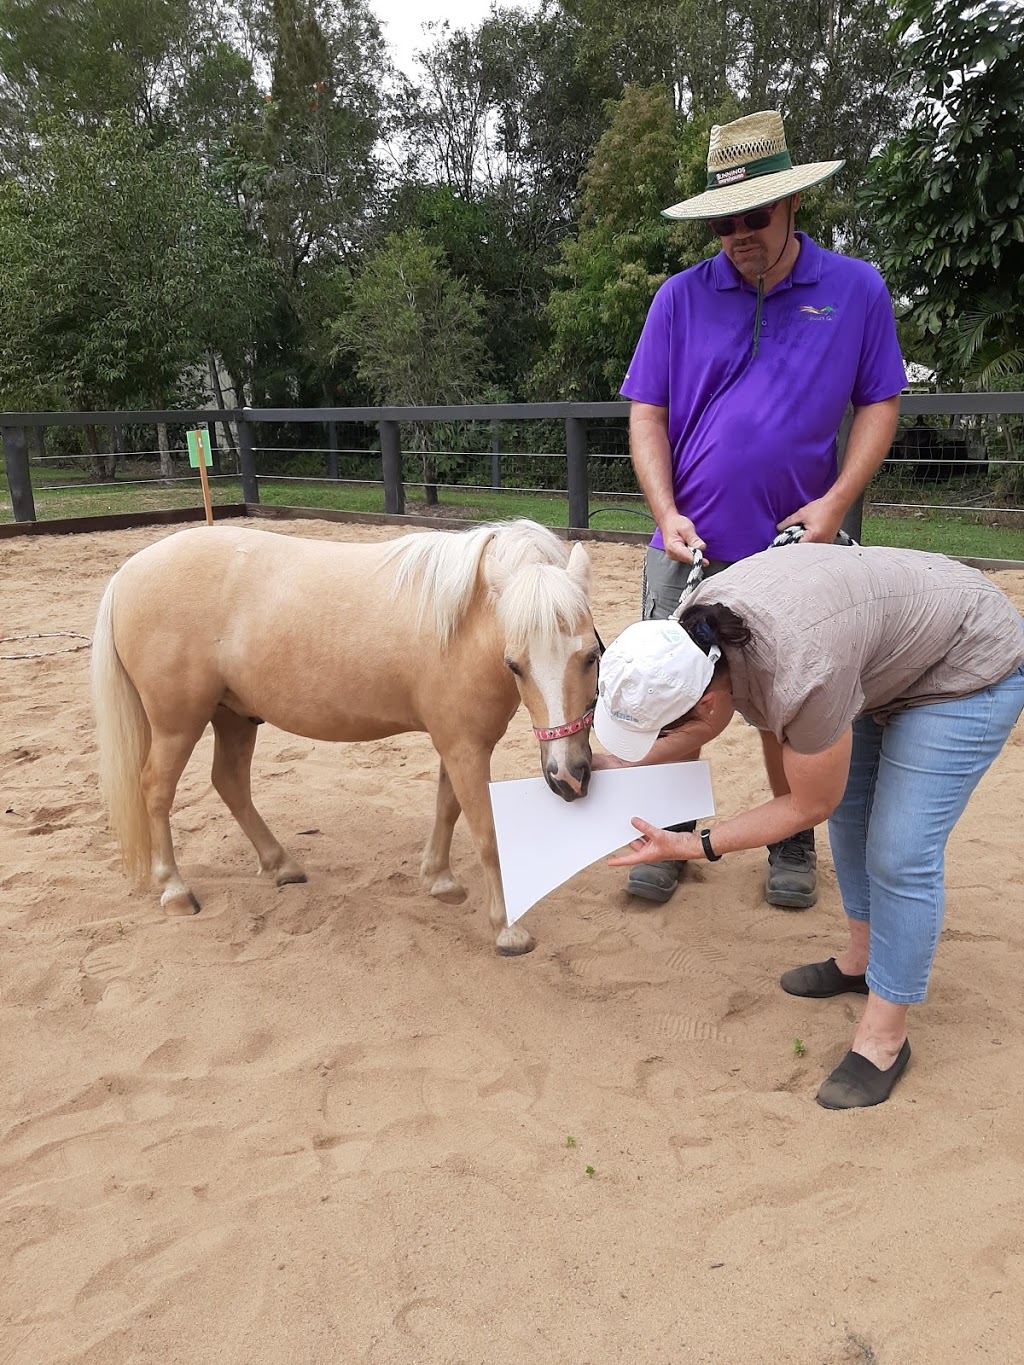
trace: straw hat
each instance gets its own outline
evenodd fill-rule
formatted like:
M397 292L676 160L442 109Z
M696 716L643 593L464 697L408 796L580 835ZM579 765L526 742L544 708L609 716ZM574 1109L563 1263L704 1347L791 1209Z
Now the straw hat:
M708 175L706 191L662 211L663 216L674 219L705 219L743 213L805 190L829 178L844 166L844 160L810 163L794 167L787 147L782 119L778 111L761 111L711 129L707 167Z

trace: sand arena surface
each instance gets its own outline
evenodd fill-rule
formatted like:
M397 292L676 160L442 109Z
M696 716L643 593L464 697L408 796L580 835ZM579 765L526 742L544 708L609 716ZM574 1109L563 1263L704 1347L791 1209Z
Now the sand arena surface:
M623 873L594 865L528 914L538 949L520 961L495 956L471 840L460 821L452 861L471 892L465 907L447 907L421 891L417 867L433 809L436 756L423 735L353 746L320 745L263 727L255 753L254 798L270 826L307 866L309 884L278 889L254 877L255 855L209 784L209 731L181 780L173 823L181 867L204 906L194 920L166 920L154 895L127 887L98 807L87 688L88 652L0 664L0 1357L1 1365L506 1365L697 1365L909 1365L1024 1360L1024 1018L1023 726L983 784L949 845L947 918L928 1004L911 1012L914 1059L891 1102L877 1110L831 1115L814 1105L816 1086L847 1049L859 1000L795 1001L776 987L780 971L838 948L840 904L824 838L819 906L791 915L762 904L763 855L753 852L698 866L670 906L647 910L626 902ZM1 541L2 633L91 630L103 585L123 560L167 529ZM707 753L722 815L766 794L756 734L737 722ZM595 544L595 617L606 640L634 619L642 550ZM495 776L535 776L537 751L523 711L496 752ZM308 521L271 526L280 533L367 540L392 532ZM1024 574L1004 573L999 581L1024 606Z

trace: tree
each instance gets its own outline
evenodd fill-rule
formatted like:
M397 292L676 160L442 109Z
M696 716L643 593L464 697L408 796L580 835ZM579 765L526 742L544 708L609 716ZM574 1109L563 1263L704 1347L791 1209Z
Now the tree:
M890 142L869 173L862 206L875 216L882 239L881 265L905 309L904 325L946 382L977 381L984 386L1001 377L1024 374L1024 166L1021 151L1021 112L1024 108L1024 13L1019 5L989 0L965 8L961 0L902 0L901 15L890 36L903 43L904 74L916 95L910 128Z
M53 406L89 410L138 406L169 407L191 367L203 365L207 350L228 348L227 331L236 336L257 328L266 293L237 212L211 189L201 162L189 149L121 121L89 134L58 120L43 126L43 138L32 170L19 181L7 181L0 193L0 258L6 263L0 278L0 406L9 408ZM165 435L161 439L163 473L171 473Z
M62 117L83 130L100 126L113 116L154 128L164 122L167 105L180 85L182 68L173 58L187 49L194 25L193 0L60 0L0 0L0 97L4 116L0 123L0 159L20 163L31 150L31 137L44 121Z
M653 295L669 274L701 259L709 239L698 225L672 223L659 215L672 201L703 189L708 126L701 123L686 123L680 137L670 95L664 87L627 87L622 99L608 104L609 127L599 141L582 181L579 235L563 242L557 280L545 307L551 342L533 377L539 391L553 397L598 400L614 397L625 373Z
M479 398L485 354L482 338L482 300L442 265L439 251L414 229L391 237L369 260L352 284L350 308L333 325L338 351L355 355L357 375L366 383L376 403L387 405L447 405ZM430 427L415 423L415 441L421 455L427 504L436 505L438 463L431 449Z

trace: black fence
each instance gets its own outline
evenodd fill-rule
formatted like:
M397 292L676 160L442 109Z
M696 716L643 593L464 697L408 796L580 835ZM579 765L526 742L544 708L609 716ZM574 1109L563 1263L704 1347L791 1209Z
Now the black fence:
M407 516L428 506L438 490L459 491L467 497L495 491L548 494L566 499L568 533L599 529L606 512L631 513L641 531L650 523L628 456L627 402L484 405L414 408L221 409L184 411L0 414L10 513L17 524L37 521L36 491L49 502L60 491L150 488L162 507L177 485L187 486L193 506L195 477L184 457L188 429L203 426L211 433L214 461L210 479L215 501L244 511L261 503L261 485L273 487L277 503L292 485L301 502L300 487L378 489L385 516ZM1024 526L1024 392L1005 393L903 394L897 439L865 498L871 511L884 515L913 515L920 510L1001 516ZM859 539L861 507L847 520L847 529ZM840 460L848 425L840 432ZM155 520L152 508L139 519Z

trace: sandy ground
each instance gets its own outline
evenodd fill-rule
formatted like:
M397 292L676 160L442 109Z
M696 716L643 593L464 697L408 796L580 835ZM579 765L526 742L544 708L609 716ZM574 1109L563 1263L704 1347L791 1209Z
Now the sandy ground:
M752 852L698 867L671 906L647 911L626 901L621 873L596 864L528 914L539 947L520 961L494 955L469 834L459 825L454 858L472 894L464 908L438 904L420 890L416 868L433 809L434 751L422 735L344 748L261 730L253 786L265 818L308 867L310 883L279 890L254 878L252 851L209 785L209 736L182 778L174 823L181 866L204 904L195 920L165 920L153 896L127 887L98 807L87 691L88 652L0 664L0 1365L206 1365L502 1365L506 1362L754 1365L1024 1361L1024 1021L1024 847L1020 831L1024 730L987 777L949 846L948 911L929 1002L912 1014L913 1063L890 1103L876 1110L832 1115L814 1105L817 1084L848 1047L857 1001L795 1001L776 987L785 967L828 956L839 944L839 900L824 839L820 905L799 915L763 906L763 856ZM107 576L165 529L0 542L0 634L89 631ZM634 617L641 550L595 545L595 618L607 640ZM762 797L757 736L737 723L709 752L720 813ZM523 713L496 752L496 777L534 776L536 751ZM390 532L304 521L278 531L362 540ZM3 644L0 653L76 644L77 640ZM1002 585L1024 605L1024 575L1005 573Z

